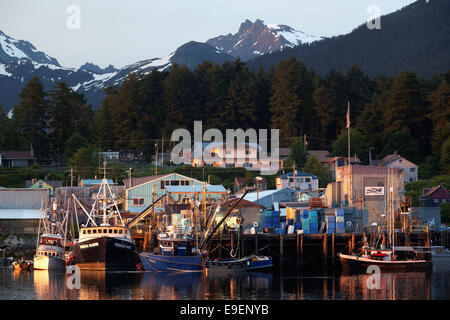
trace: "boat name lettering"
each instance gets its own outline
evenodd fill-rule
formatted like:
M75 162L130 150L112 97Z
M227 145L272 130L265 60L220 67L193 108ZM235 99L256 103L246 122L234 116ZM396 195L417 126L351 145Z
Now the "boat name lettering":
M123 244L119 243L115 243L115 246L122 248L131 249L131 246L130 246Z
M84 245L80 245L81 250L82 249L90 247L95 247L99 246L99 243L97 242L93 243L85 244Z

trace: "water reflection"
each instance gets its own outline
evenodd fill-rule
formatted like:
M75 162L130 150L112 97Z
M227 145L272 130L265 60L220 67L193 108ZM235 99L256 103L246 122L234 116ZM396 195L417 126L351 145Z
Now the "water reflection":
M431 272L382 273L380 279L380 289L369 289L367 285L370 274L341 274L321 276L296 273L290 273L282 275L267 273L255 272L240 274L214 273L201 272L195 273L158 273L146 272L140 273L81 271L81 288L70 290L66 284L68 275L60 272L50 272L43 270L36 270L32 272L16 271L6 268L0 268L0 299L78 299L82 300L113 299L146 300L177 300L182 299L199 300L212 299L217 300L240 299L261 300L268 299L299 300L306 299L329 300L369 300L432 299L450 299L450 264L435 264Z

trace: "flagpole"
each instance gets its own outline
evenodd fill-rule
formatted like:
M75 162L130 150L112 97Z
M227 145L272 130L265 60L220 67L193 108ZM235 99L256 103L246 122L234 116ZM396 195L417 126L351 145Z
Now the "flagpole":
M350 166L350 104L348 100L348 104L347 119L348 136L348 163Z

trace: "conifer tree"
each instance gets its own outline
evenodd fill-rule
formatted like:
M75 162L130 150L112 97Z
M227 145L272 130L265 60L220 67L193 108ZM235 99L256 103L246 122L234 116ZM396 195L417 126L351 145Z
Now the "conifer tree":
M47 139L48 119L48 103L42 82L36 77L32 77L27 83L19 95L20 99L20 103L14 108L13 117L17 122L17 124L27 143L31 145L38 159L45 156L49 148Z

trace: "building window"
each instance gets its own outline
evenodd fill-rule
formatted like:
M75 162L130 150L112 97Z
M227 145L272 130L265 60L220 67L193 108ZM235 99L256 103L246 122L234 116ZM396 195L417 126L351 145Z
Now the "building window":
M293 178L289 178L289 182L292 183L294 182Z
M183 157L183 152L179 152L179 157Z
M410 172L415 172L415 168L410 168Z
M305 182L307 183L312 181L311 180L310 178L305 178Z
M140 199L133 199L133 205L137 206L141 206L144 205L144 199L142 198L138 198Z
M439 203L439 199L434 199L434 203Z
M246 153L244 154L249 155L251 154L251 151L246 150Z
M164 190L165 188L165 181L161 181L160 186L161 190Z
M122 230L119 230L119 234L122 234Z

